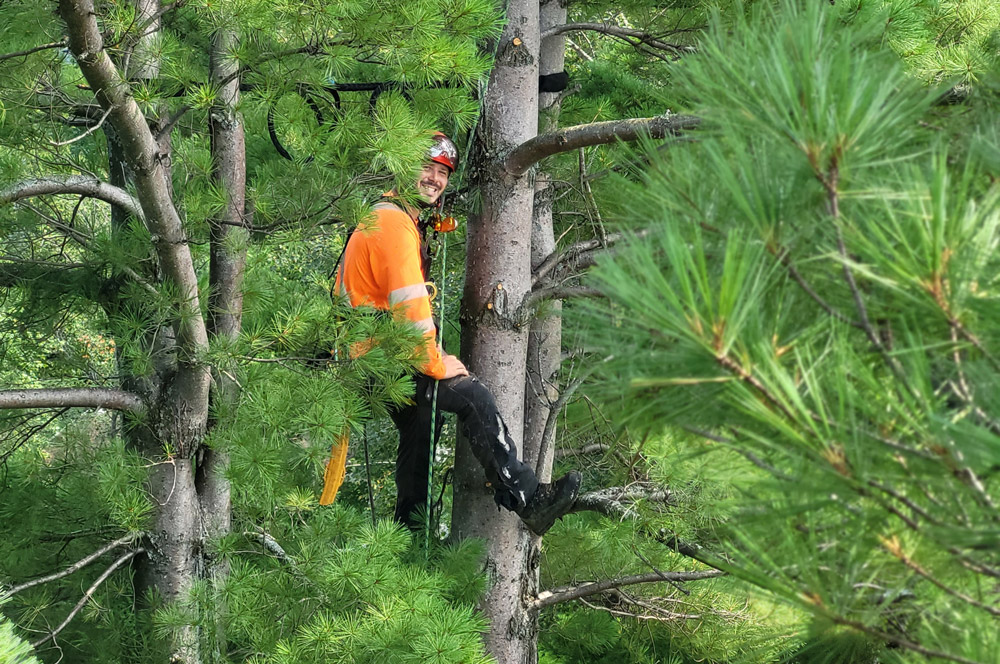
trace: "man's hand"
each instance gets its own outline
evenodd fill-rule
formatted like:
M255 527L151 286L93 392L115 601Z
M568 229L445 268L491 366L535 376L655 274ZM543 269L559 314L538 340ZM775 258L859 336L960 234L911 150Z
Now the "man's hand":
M468 376L469 372L463 363L455 356L448 354L443 354L442 358L445 369L445 374L443 379L447 379L462 376Z

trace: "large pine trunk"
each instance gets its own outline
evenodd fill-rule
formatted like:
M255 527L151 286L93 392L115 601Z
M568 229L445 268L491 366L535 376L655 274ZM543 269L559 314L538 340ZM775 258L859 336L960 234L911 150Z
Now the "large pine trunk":
M533 191L531 177L513 177L504 170L501 159L506 152L537 134L538 43L538 0L511 0L508 5L506 26L500 38L496 60L485 98L476 152L483 204L481 217L470 220L463 313L463 354L471 370L492 390L514 440L522 439L528 323L520 318L519 304L530 290L530 246ZM524 599L537 591L538 539L525 529L516 515L498 509L483 479L483 471L464 442L457 450L453 530L458 537L481 537L488 541L486 566L490 585L482 605L490 623L486 646L501 664L526 664L536 661L537 624Z

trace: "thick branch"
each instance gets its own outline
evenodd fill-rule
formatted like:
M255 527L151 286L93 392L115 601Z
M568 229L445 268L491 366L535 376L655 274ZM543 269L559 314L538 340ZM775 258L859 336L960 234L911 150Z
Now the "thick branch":
M126 210L140 220L145 220L141 205L133 196L123 189L89 176L68 176L53 175L45 177L23 181L10 186L0 191L0 206L27 198L51 194L68 194L79 195L98 199Z
M123 390L103 388L53 388L49 389L36 389L4 390L0 391L0 409L51 408L79 407L86 408L103 408L122 411L139 412L143 409L143 402L137 395Z
M514 148L507 156L504 162L505 169L513 176L523 176L532 165L549 156L589 146L611 143L617 140L632 141L644 134L656 139L676 134L685 129L695 128L701 121L695 116L676 115L669 113L651 118L630 119L593 123L570 127L537 136Z
M685 572L654 572L595 582L586 583L578 586L562 587L541 592L531 603L531 607L536 610L551 605L581 598L619 588L625 586L643 583L662 582L681 582L699 580L718 577L726 573L716 570Z
M128 83L107 54L99 27L93 0L59 0L59 12L66 24L69 47L81 71L89 83L102 110L110 111L109 120L120 140L126 162L133 173L137 193L163 274L176 286L179 303L177 335L179 345L185 353L184 361L191 367L191 372L181 377L181 382L190 382L193 389L187 406L193 407L207 389L208 370L198 365L198 356L208 347L208 338L199 302L198 281L183 225L171 198L167 171L144 115L132 95Z
M32 587L68 576L78 571L114 548L128 544L135 540L139 533L131 533L107 544L96 551L78 561L64 570L50 575L29 581L14 587L0 594L0 596L5 598L10 597L17 593Z

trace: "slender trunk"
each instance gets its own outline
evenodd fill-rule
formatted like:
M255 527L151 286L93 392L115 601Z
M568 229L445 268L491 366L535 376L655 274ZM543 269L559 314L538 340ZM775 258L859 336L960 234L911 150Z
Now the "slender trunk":
M540 482L551 480L554 446L542 440L551 409L559 394L556 379L561 359L561 302L555 300L544 310L542 315L532 321L529 333L524 438L525 453L532 456ZM556 249L552 209L552 189L546 173L539 173L536 179L534 207L531 236L531 265L533 270ZM540 46L539 71L541 76L562 73L565 63L565 36L557 35L544 40ZM560 92L540 92L539 97L539 110L543 132L553 131L558 125L561 97ZM540 31L544 33L548 29L566 23L567 10L560 0L543 1L540 6Z
M218 217L210 220L210 268L209 333L211 337L234 342L240 335L243 305L243 281L248 233L244 225L246 201L246 158L244 128L237 110L239 99L239 79L234 75L238 65L229 55L237 44L237 35L232 31L220 30L213 35L210 57L210 79L221 84L215 105L210 115L211 150L213 158L213 181L227 193L227 204ZM231 502L230 485L226 475L230 457L225 449L202 447L196 482L206 538L212 541L228 534L231 527ZM214 371L213 405L216 413L231 414L239 398L239 386L227 372ZM225 634L221 626L226 610L221 593L216 593L216 627L212 647L214 659L220 662L225 652ZM229 572L225 559L213 555L210 545L206 551L206 571L210 583L218 589Z
M537 134L538 41L538 0L509 0L506 21L484 103L476 152L481 174L482 216L469 222L466 283L463 304L463 353L470 367L493 392L508 427L516 441L522 439L527 329L518 316L518 306L530 290L530 240L533 193L531 177L512 177L502 168L501 155ZM524 599L538 590L531 583L538 565L537 541L514 514L498 510L484 482L482 471L465 443L457 451L453 529L458 537L480 537L488 540L487 567L490 586L482 604L491 624L486 646L501 664L524 664L536 661L537 624Z
M247 230L242 227L246 202L246 163L244 131L242 121L236 110L239 100L239 79L234 77L219 92L216 106L212 111L210 119L213 180L227 192L227 204L219 216L210 221L210 269L209 332L213 337L234 341L239 337L241 327L243 298L242 285L246 258ZM228 532L230 520L230 500L229 485L223 474L228 464L226 452L205 449L199 473L199 486L208 537L218 537ZM228 56L236 44L236 34L230 31L221 30L213 36L211 58L211 78L215 81L225 80L234 73L238 64ZM228 374L215 372L215 400L224 411L235 404L238 397L238 386Z

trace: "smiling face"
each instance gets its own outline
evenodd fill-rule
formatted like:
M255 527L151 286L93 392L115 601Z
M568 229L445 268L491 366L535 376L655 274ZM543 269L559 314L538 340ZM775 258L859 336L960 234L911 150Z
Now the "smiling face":
M450 170L442 164L433 161L429 161L424 164L417 181L417 189L420 196L426 203L433 204L437 202L449 182Z

